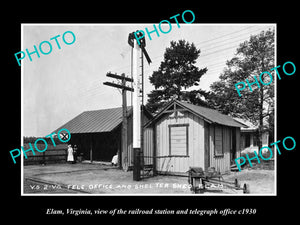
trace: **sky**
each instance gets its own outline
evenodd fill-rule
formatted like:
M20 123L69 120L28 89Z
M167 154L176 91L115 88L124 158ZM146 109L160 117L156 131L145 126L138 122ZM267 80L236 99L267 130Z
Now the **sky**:
M131 48L127 42L129 33L138 30L153 30L153 24L146 24L22 24L21 51L34 52L34 44L38 49L40 42L49 41L52 46L52 51L47 55L40 54L39 59L36 53L31 55L33 61L30 61L28 55L21 61L22 91L21 107L22 113L21 119L23 136L45 136L84 111L118 107L122 107L122 99L120 90L104 85L103 82L108 81L112 82L114 79L105 76L109 72L119 74L123 73L130 78L131 72ZM155 88L149 83L149 76L159 68L166 48L170 46L170 42L182 39L194 44L201 52L196 64L200 68L208 67L208 72L202 76L198 87L208 91L211 84L218 79L224 68L226 61L232 58L239 44L249 39L250 35L254 35L270 28L275 28L275 24L188 24L180 23L180 28L174 23L169 33L165 34L160 32L159 38L155 32L151 34L152 40L146 35L146 49L152 61L150 66L144 58L144 84L145 90L144 103L147 99L147 94ZM73 44L68 45L63 42L62 37L66 31L72 31L76 38ZM49 40L57 35L61 35L57 39L60 45L61 49L57 47L55 40ZM71 42L73 37L69 34L65 34L66 42ZM131 95L127 93L127 103L131 106ZM43 44L42 48L46 53L49 49L47 44ZM168 25L162 26L162 30L168 30Z

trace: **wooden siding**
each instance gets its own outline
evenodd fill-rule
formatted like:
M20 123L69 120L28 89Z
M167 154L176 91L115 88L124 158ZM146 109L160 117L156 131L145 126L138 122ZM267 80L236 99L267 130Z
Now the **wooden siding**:
M154 125L152 132L153 138L155 142L151 148L154 151L155 159L154 163L156 171L161 174L186 174L190 167L201 167L205 169L209 167L215 167L215 169L223 174L230 171L230 167L233 155L232 150L234 147L232 135L236 134L235 138L236 156L240 157L240 128L233 127L206 122L200 117L182 109L181 109L178 117L172 110L167 111ZM216 144L220 150L218 155L216 155ZM173 146L177 147L177 151L172 151ZM188 154L182 154L185 149ZM183 131L185 127L187 130Z
M153 130L150 126L149 128L144 129L144 141L143 145L144 149L143 148L144 161L144 165L153 165ZM133 166L133 159L134 161L133 152L133 123L132 116L130 116L128 122L128 146L127 151L128 161L127 161L130 168L134 167ZM144 117L144 123L148 122L149 119L145 116Z
M231 132L232 127L222 126L222 144L223 154L221 155L216 155L215 148L215 143L219 144L221 143L216 142L217 139L218 141L220 137L215 137L215 131L216 127L221 127L218 125L210 125L210 167L215 167L216 171L223 173L230 171L230 163L231 159L230 150L232 149L231 136Z
M204 134L205 144L204 161L205 164L204 165L205 170L207 170L210 165L210 134L209 123L205 122L204 123Z
M223 154L223 141L224 137L223 132L224 134L223 130L223 126L215 125L214 129L215 141L214 139L215 149L214 154L217 156L222 156Z
M160 119L155 125L156 141L156 171L164 173L186 173L190 166L204 167L204 121L198 117L188 112L181 112L184 116L175 117L171 116L170 117L171 113L167 114ZM179 126L188 124L188 156L180 155L170 155L169 149L170 149L169 125L175 125Z
M128 120L127 123L128 128L127 131L127 160L125 159L123 159L123 163L124 162L128 163L128 167L132 167L133 165L133 122L132 115L131 115Z
M153 143L153 129L151 128L146 128L144 131L144 144L143 149L144 161L144 165L153 165L153 150L154 152Z

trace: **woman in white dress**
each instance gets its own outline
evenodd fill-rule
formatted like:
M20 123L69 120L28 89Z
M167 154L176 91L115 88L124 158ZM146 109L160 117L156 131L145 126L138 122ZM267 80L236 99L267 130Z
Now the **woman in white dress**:
M68 145L68 153L67 160L68 162L73 163L74 162L73 149L71 145Z
M116 152L116 155L114 155L111 162L113 166L117 166L118 162L118 155Z

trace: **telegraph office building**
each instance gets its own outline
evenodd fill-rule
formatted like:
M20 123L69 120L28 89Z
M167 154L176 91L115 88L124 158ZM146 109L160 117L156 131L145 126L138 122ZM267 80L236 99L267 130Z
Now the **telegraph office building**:
M206 170L209 167L215 167L216 171L223 173L230 171L230 167L234 159L240 156L240 128L246 126L230 117L222 114L215 110L200 106L198 106L188 103L174 100L167 104L146 126L147 129L151 129L153 133L153 147L154 169L157 173L170 174L186 174L190 167L201 167Z

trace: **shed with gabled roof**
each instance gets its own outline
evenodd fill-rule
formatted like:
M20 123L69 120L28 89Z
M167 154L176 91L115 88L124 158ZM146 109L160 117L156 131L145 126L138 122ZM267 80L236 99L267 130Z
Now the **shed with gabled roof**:
M201 167L206 170L209 167L214 167L218 172L225 173L230 170L230 166L234 159L240 156L240 128L247 126L215 110L181 101L173 100L166 105L146 126L152 128L153 132L154 150L153 148L154 162L154 168L157 173L185 174L189 169L189 167Z
M70 144L77 146L77 155L82 155L83 160L94 161L99 161L110 162L115 153L119 155L119 166L125 169L129 168L133 166L133 159L132 140L133 136L132 115L132 107L127 107L127 131L128 133L126 154L121 150L122 142L121 134L122 124L122 106L117 108L113 108L87 111L83 112L60 127L53 132L57 133L60 129L64 128L69 130L71 134ZM148 122L153 117L148 111L144 109L144 123ZM149 151L153 149L150 145L146 145L145 152Z

